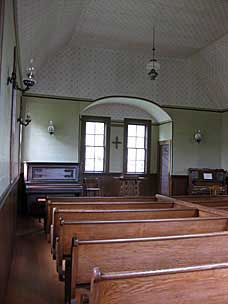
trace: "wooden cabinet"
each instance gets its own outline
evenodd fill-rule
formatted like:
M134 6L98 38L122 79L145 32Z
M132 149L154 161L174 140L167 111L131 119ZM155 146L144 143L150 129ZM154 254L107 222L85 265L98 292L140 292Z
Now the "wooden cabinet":
M189 168L189 181L188 194L202 194L209 195L207 194L214 195L223 194L227 194L226 175L226 171L223 169L218 169L200 168L202 169L196 168Z

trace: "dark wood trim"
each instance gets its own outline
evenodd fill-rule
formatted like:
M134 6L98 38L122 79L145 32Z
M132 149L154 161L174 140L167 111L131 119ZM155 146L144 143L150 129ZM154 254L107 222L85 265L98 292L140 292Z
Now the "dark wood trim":
M96 116L81 116L81 138L80 142L81 144L80 151L80 155L81 169L82 173L101 173L101 174L110 172L109 171L110 155L110 137L111 121L110 117ZM105 123L105 145L104 164L104 171L102 172L85 172L85 138L86 126L86 122L101 122Z
M5 9L5 0L0 0L0 72L2 68L2 60L3 44L4 29L4 25L5 11L4 13Z
M94 103L92 102L100 101L98 100L114 97L124 97L128 98L145 100L146 101L154 104L164 110L169 109L179 110L194 111L212 112L217 113L223 113L228 112L228 108L222 109L201 108L200 108L180 106L170 105L160 105L157 103L147 99L141 97L123 96L106 96L95 100L87 98L77 97L62 96L48 95L43 94L27 93L23 93L24 98L25 97L29 97L45 99L64 100L76 101ZM158 125L162 124L166 124L172 121L168 121L166 122L158 123Z
M149 174L150 170L151 149L151 120L135 119L131 119L128 118L124 119L124 135L123 154L123 171L124 175L130 175L128 176L135 175L145 175ZM128 130L128 126L129 124L142 125L146 127L146 131L145 138L144 146L146 151L145 160L144 172L142 173L128 173L127 170L127 164L128 160L127 151L127 146Z
M180 110L193 111L210 112L221 113L225 110L221 109L222 110L218 109L204 108L187 107L183 106L177 106L173 105L175 106L169 105L164 105L162 106L161 106L163 110L168 109Z
M18 0L13 0L13 16L14 20L15 38L17 48L16 50L17 64L19 77L18 81L20 82L20 87L23 87L22 74L23 74L22 72L20 51L20 45L19 32L18 27L17 10L17 5L16 1Z
M88 98L75 97L59 96L51 95L41 94L29 93L25 92L24 94L23 92L23 97L28 97L44 99L62 100L76 101L85 102L93 102L93 100Z
M10 131L10 166L9 170L10 174L10 182L12 182L13 176L13 172L14 154L15 145L16 137L15 139L16 131L16 101L17 95L16 97L16 92L15 87L14 89L12 85L11 94L11 112ZM16 52L16 46L14 47L13 56L13 73L17 74L16 73L16 67L17 63Z

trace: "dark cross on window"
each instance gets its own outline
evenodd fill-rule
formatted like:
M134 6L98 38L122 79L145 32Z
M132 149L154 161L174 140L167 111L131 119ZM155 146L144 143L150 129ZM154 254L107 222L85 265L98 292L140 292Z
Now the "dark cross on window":
M115 144L115 148L118 149L118 145L123 143L121 141L120 143L118 136L116 136L115 139L116 140L111 142L114 144Z

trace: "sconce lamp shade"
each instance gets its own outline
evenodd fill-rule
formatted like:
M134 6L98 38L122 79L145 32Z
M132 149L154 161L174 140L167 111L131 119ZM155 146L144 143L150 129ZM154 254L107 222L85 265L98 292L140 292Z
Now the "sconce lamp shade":
M202 135L200 130L199 130L195 133L194 138L197 143L200 143L202 140Z
M50 135L54 135L55 133L55 128L53 124L53 121L49 121L48 131Z

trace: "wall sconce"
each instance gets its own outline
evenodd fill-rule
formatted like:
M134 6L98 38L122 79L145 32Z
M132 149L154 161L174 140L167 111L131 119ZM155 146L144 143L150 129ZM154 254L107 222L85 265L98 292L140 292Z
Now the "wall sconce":
M54 135L55 133L55 126L53 125L53 121L49 121L48 131L50 135Z
M200 130L198 130L194 135L194 140L199 144L202 140L202 135Z
M31 121L31 119L30 114L29 116L27 113L26 118L23 122L23 118L20 116L17 120L17 122L21 123L19 124L25 127L29 125Z
M33 65L34 60L32 58L30 61L30 64L26 71L26 76L23 80L23 85L24 83L25 88L20 88L17 82L16 77L16 69L14 68L12 73L10 78L10 75L7 80L7 85L12 84L13 88L20 91L24 93L25 92L27 91L36 84L36 80L34 78L34 71L35 69Z

